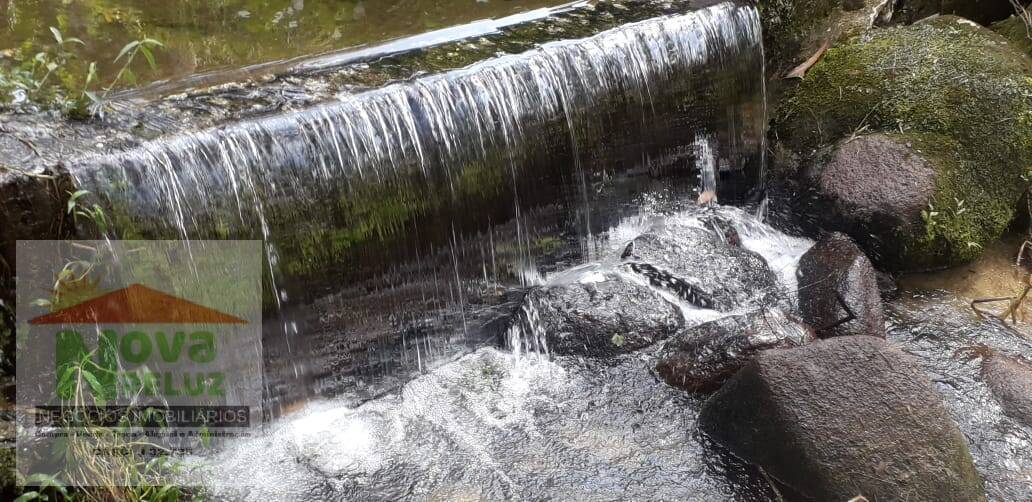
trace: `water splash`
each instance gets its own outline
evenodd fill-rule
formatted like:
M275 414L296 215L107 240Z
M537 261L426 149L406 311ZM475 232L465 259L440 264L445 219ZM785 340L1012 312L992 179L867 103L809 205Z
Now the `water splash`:
M265 306L276 320L265 327L269 396L283 392L281 378L309 378L321 392L333 393L383 373L400 372L399 381L433 367L433 360L456 353L447 346L504 338L495 321L511 302L506 290L539 283L551 271L600 257L607 227L636 203L637 193L653 193L652 178L681 179L703 167L690 138L707 138L713 173L755 173L765 127L762 115L763 58L760 20L755 7L725 3L692 12L625 25L584 39L553 42L522 54L499 57L463 69L412 79L296 112L267 116L158 139L115 155L87 157L69 168L77 183L101 199L119 238L262 239L266 246ZM523 350L538 343L531 324Z

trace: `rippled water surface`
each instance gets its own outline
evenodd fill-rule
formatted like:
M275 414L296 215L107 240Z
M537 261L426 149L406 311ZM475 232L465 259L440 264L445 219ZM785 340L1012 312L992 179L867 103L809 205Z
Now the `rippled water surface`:
M0 8L0 50L24 48L35 53L39 46L54 43L49 27L56 27L67 37L78 37L86 44L75 49L82 60L98 62L103 76L118 71L112 61L125 43L146 36L162 41L166 46L156 54L159 69L140 73L141 80L167 79L215 69L248 65L370 44L483 19L500 17L538 8L567 3L563 0L76 0L1 0Z

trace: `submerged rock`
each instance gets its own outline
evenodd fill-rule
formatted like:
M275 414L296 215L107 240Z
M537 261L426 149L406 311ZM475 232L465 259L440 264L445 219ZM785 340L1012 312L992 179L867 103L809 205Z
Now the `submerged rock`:
M602 357L635 351L671 335L683 326L684 320L679 309L650 288L613 277L608 277L603 282L575 283L535 289L526 295L523 312L537 319L521 319L520 322L543 328L548 350L554 354Z
M801 156L810 156L813 167L808 173L818 195L828 195L832 204L813 208L830 228L850 233L869 251L873 260L887 268L912 270L955 264L975 258L983 246L1000 235L1010 221L1017 202L1026 187L1027 159L1032 158L1032 122L1027 114L1032 107L1032 61L998 35L967 20L946 16L911 26L876 30L829 50L780 104L773 129L784 147Z
M639 236L629 243L622 255L628 269L645 277L654 286L669 290L688 302L699 307L725 311L748 305L770 305L778 300L781 292L776 277L762 256L740 246L740 240L736 233L710 228L714 223L705 228L687 225L656 228Z
M867 257L846 235L833 233L823 237L800 258L797 272L799 307L803 320L812 326L820 338L839 336L864 335L885 338L884 315L876 272Z
M1032 428L1032 363L1021 359L993 352L983 360L981 372L982 377L986 382L995 398L1000 402L1005 414Z
M792 349L778 349L761 352L705 403L699 418L702 430L742 459L758 465L800 500L849 500L860 494L870 500L945 500L968 501L985 500L982 482L971 460L965 438L944 409L941 398L925 375L900 350L880 339L865 336L835 338Z
M803 325L776 309L762 309L745 314L726 317L685 330L668 341L660 353L656 368L657 373L670 385L692 392L710 392L715 390L758 353L767 349L799 346L813 340L813 334Z

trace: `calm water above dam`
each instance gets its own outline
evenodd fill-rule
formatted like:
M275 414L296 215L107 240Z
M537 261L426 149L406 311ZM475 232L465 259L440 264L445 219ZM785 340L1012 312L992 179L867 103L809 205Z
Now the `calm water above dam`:
M83 61L97 61L102 76L115 72L119 67L111 62L125 43L145 36L160 40L166 47L156 54L158 70L140 72L140 82L184 77L196 73L276 61L354 47L364 46L483 19L497 18L535 9L567 3L567 0L363 0L328 1L307 0L74 0L2 0L0 6L0 51L23 48L34 53L38 45L54 43L49 27L56 27L67 37L79 37L86 45L76 49Z

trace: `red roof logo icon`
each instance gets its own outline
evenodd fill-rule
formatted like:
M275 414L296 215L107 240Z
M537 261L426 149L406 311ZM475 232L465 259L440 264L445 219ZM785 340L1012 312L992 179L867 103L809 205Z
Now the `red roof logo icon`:
M135 284L80 303L76 305L32 319L28 324L35 325L60 324L119 324L123 323L146 324L248 324L245 320L162 292L139 284Z

